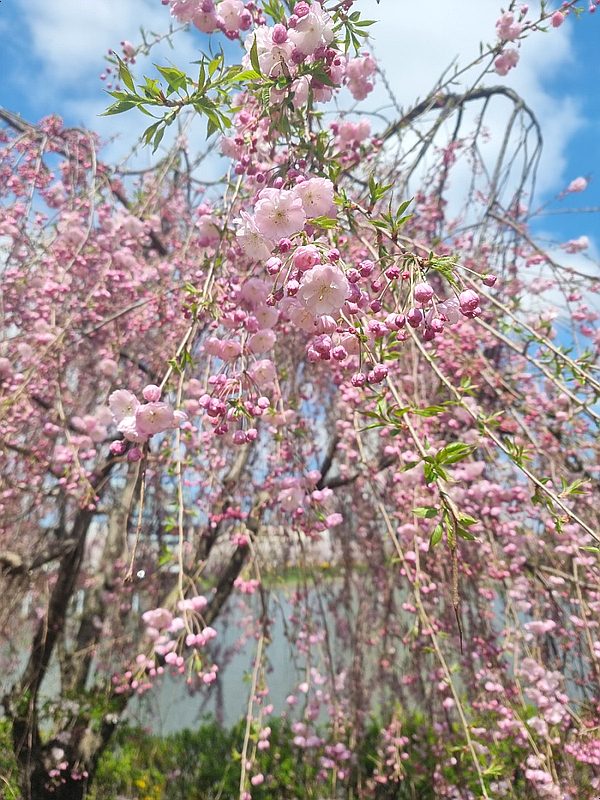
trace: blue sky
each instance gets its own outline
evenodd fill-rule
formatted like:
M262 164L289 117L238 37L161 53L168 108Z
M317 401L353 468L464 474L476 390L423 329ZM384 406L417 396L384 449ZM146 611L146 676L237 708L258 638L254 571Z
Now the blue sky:
M155 0L5 0L0 5L0 33L4 46L0 55L1 75L0 104L33 122L50 113L59 113L69 125L86 125L99 131L104 138L121 137L109 147L110 157L121 157L145 125L139 114L105 118L97 117L109 100L98 77L106 65L102 57L109 47L118 48L121 38L139 43L139 28L165 33L170 23L168 9ZM593 16L586 12L580 20L569 18L560 29L533 36L523 44L520 65L504 79L497 79L518 90L540 117L547 151L541 168L539 203L549 200L574 178L583 175L592 178L588 191L553 204L552 208L579 208L600 206L600 62L597 51L600 40L600 11ZM462 0L456 5L443 0L428 0L427 5L409 0L358 0L356 7L368 18L382 20L373 29L375 51L402 106L407 108L416 96L423 97L437 75L457 56L463 64L477 53L478 41L492 41L500 4L492 0ZM595 243L600 243L599 214L546 215L538 224L538 230L564 240L586 234ZM170 60L184 69L195 58L203 37L188 35L176 38L177 49L173 52L164 44L156 48L151 59L160 63ZM374 107L388 102L380 85L370 100Z

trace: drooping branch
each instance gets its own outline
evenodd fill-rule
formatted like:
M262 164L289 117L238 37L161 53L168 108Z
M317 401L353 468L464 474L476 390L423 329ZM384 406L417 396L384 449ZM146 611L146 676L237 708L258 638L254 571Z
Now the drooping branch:
M483 87L471 90L463 94L457 93L434 94L413 107L398 120L391 124L379 137L382 141L387 141L430 111L443 109L452 111L463 107L468 103L488 99L495 96L502 96L511 100L519 110L523 110L531 119L541 140L541 129L532 110L516 92L508 87L499 85L491 87Z

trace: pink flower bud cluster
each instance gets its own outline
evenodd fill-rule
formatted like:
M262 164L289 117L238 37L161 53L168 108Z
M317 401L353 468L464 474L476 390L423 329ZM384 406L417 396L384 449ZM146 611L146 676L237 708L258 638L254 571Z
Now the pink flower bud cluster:
M207 599L202 595L179 601L177 606L181 616L174 616L170 610L163 608L156 608L145 612L142 617L146 627L146 634L153 643L154 658L141 653L135 658L135 667L125 672L123 676L114 676L113 681L117 693L134 691L141 693L152 687L152 679L163 674L165 668L162 664L172 668L178 674L184 674L187 660L197 665L200 661L204 666L205 656L197 649L206 647L217 635L216 629L204 624L201 613L208 603ZM214 664L197 673L198 677L206 684L212 683L217 677L218 667ZM186 647L191 651L186 654Z
M261 417L269 408L272 402L266 395L255 396L251 391L247 394L241 410L242 399L239 397L240 385L239 379L229 378L222 372L217 375L210 376L209 382L212 386L212 393L202 393L198 400L187 401L186 406L193 413L205 412L204 421L214 428L215 434L219 436L231 435L231 442L237 446L255 441L258 437L257 427L247 427L245 430L237 426L240 419L245 423L248 419ZM248 371L254 381L254 386L259 385L258 381L264 384L275 377L271 360L265 359L261 361L256 361ZM240 343L230 340L221 341L211 336L207 342L207 351L222 357L223 349ZM272 331L265 331L253 335L250 340L259 335L267 336ZM237 404L229 401L236 395L238 396ZM235 431L230 429L235 424ZM211 340L215 343L212 347Z
M256 579L245 580L239 576L235 580L233 585L237 589L243 594L248 594L250 595L255 593L260 585L260 581Z

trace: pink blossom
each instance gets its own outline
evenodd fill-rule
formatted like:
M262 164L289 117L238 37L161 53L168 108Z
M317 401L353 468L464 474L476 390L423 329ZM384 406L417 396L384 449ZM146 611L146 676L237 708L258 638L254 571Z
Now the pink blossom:
M279 318L279 313L277 309L268 306L264 306L254 310L254 316L258 323L259 329L265 329L274 327Z
M186 23L191 22L194 14L197 10L199 6L198 0L171 0L171 13L179 22Z
M176 428L188 420L188 416L186 412L181 410L177 409L173 411L173 421L169 427L172 429Z
M145 400L149 402L159 402L161 395L161 390L158 386L153 384L149 384L143 389L142 393Z
M221 357L222 349L222 341L216 337L210 335L206 340L204 344L204 348L205 352L212 356Z
M224 156L235 160L239 160L243 153L243 147L236 143L235 139L231 137L227 137L223 136L220 141L221 151Z
M413 294L415 301L419 303L424 304L428 303L432 298L434 294L433 288L427 283L418 283L414 288Z
M253 308L264 305L270 290L269 283L258 278L249 278L243 285L240 293L240 297Z
M355 100L363 100L373 90L373 83L368 79L376 73L377 66L375 61L371 55L367 53L362 57L356 58L349 61L346 68L346 79L348 87L352 94Z
M240 356L242 349L241 345L238 341L230 339L222 340L220 355L224 361L233 361Z
M321 263L321 254L317 247L313 244L298 247L293 256L293 263L296 268L304 272Z
M315 324L315 317L311 310L300 303L296 298L289 297L283 299L291 301L286 307L286 313L291 322L297 327L309 333L313 333L316 329Z
M312 55L320 45L331 43L334 37L333 30L333 23L330 16L322 9L321 5L317 3L313 3L310 7L309 12L300 18L293 29L289 31L289 37L298 50L305 55Z
M308 102L310 83L310 79L305 74L296 79L291 85L290 90L293 94L292 103L296 111Z
M583 235L575 239L570 240L562 245L561 245L563 249L567 252L572 254L581 252L589 248L590 243L588 236Z
M286 511L293 511L303 503L304 497L304 491L297 485L292 485L281 490L278 494L277 499L281 506Z
M460 294L458 299L461 312L463 313L471 312L475 310L479 304L480 299L476 292L470 289L466 289Z
M139 405L136 410L135 418L137 431L142 435L147 436L151 436L169 429L172 425L174 420L173 415L173 409L164 403L158 402L151 402L144 405Z
M578 177L572 181L567 188L566 192L574 193L578 193L584 191L587 187L588 183L585 177Z
M239 225L236 235L241 246L248 257L256 261L268 259L271 254L272 244L266 236L260 230L254 218L250 216L247 212L241 210L239 219L234 220L234 223Z
M496 27L499 39L502 41L513 41L518 38L522 30L522 25L514 20L514 14L511 12L505 12L496 23Z
M213 627L208 626L203 629L202 634L206 642L210 641L217 637L217 632Z
M278 239L292 235L303 229L306 219L306 215L303 207L301 198L291 191L268 188L261 191L258 202L256 203L254 216L256 224L260 232L267 238Z
M276 339L275 333L269 329L264 329L252 335L248 341L248 346L251 352L255 354L262 354L271 350L275 343Z
M241 18L245 8L242 0L221 0L217 8L218 19L223 23L225 30L232 31L236 31L240 29Z
M294 43L289 39L283 42L276 42L273 38L274 27L261 26L247 35L244 44L246 50L248 55L254 44L256 42L259 64L263 74L273 78L284 75L286 70L289 75L297 69L292 60L292 54L294 50ZM243 61L246 68L251 68L250 59L246 54Z
M494 62L496 73L501 76L506 76L510 70L516 66L519 60L519 52L515 49L508 49L496 58Z
M542 635L552 630L556 627L556 623L552 620L549 619L545 620L538 620L532 621L525 623L524 627L531 633L535 635Z
M218 20L216 14L213 12L207 12L200 10L198 10L193 13L191 20L197 29L204 33L209 34L213 33L218 28Z
M450 324L455 324L460 320L459 301L455 298L451 298L447 300L437 304L437 311L445 316Z
M98 370L103 377L110 378L114 378L118 371L118 364L113 359L107 358L103 358L98 364Z
M344 142L361 142L370 136L371 132L371 123L366 119L361 119L358 123L354 123L348 120L344 120L339 124L338 133L340 140Z
M297 296L300 301L313 316L328 314L337 315L350 293L350 286L342 271L338 267L327 264L317 266L305 273L302 277L300 288Z
M130 392L126 390L117 390L109 396L109 406L115 422L119 423L127 417L135 416L136 410L139 405L138 399Z
M140 444L145 443L148 439L148 435L142 433L138 430L136 416L132 414L132 416L125 417L118 423L117 430L129 441ZM133 458L129 452L130 461Z
M151 627L160 630L168 629L171 626L173 619L171 612L163 608L157 608L145 612L142 616L142 618L147 627Z
M318 178L312 178L296 185L293 191L295 195L301 199L303 208L307 216L313 218L326 215L330 210L334 201L334 191L333 184L329 179L317 177Z
M218 226L218 219L212 214L204 214L198 219L197 226L200 235L205 244L216 244L219 240L221 235Z
M274 363L268 359L264 359L254 363L249 370L249 374L259 387L264 388L274 383L277 375L276 369Z

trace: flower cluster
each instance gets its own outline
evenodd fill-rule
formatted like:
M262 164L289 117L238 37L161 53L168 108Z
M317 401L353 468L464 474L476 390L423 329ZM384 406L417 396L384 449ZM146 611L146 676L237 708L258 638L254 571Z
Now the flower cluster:
M140 444L147 442L154 435L175 429L187 419L186 413L174 409L166 403L160 401L161 391L158 386L150 384L145 387L142 394L147 403L140 403L134 394L126 390L117 390L110 395L109 406L118 430L128 441ZM123 452L123 448L115 447L114 452Z
M501 76L506 76L510 70L514 68L518 64L519 58L519 52L515 49L510 48L505 50L495 59L494 63L497 74Z
M216 3L212 0L170 0L171 13L181 23L193 23L201 32L209 34L219 30L230 38L237 38L239 31L248 30L252 24L252 17L251 13L242 0L222 0ZM163 4L167 5L169 0L163 0Z

